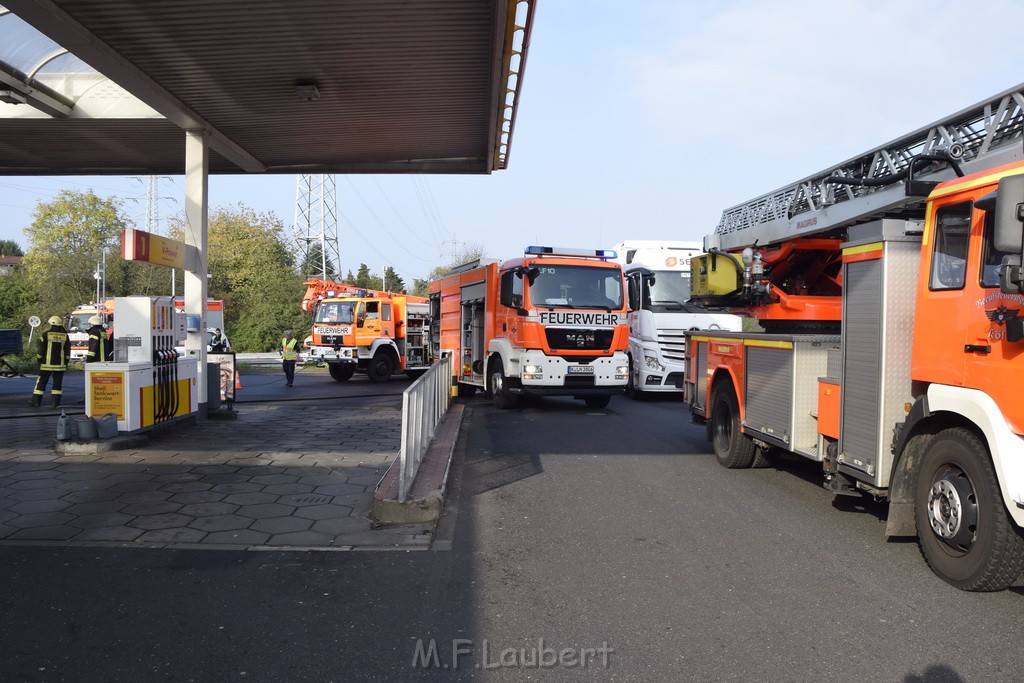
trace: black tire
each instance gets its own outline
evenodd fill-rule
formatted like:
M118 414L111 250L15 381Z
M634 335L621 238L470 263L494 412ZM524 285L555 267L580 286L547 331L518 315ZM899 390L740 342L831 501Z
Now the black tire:
M611 396L609 395L594 395L592 396L585 396L583 399L587 407L591 409L602 409L608 406Z
M732 388L723 384L715 388L712 397L709 424L709 433L716 459L724 467L731 469L749 468L754 463L756 448L754 442L740 431L740 416L738 402Z
M502 410L514 407L517 402L517 397L509 392L506 379L503 373L502 367L500 362L495 362L491 364L490 383L490 388L492 400L494 405L497 409Z
M986 447L976 435L967 429L958 427L944 430L931 439L922 457L915 493L915 518L921 552L931 569L943 580L960 589L972 591L1001 591L1015 582L1024 567L1024 539L1006 510Z
M378 351L372 358L367 371L369 381L375 383L388 382L391 378L395 368L395 364L390 354L385 351Z
M477 387L460 383L457 386L457 391L458 397L462 398L466 398L473 397L476 393Z
M759 469L768 467L772 465L769 455L771 449L767 449L759 447L755 449L755 454L751 464L751 468Z
M630 354L628 360L628 376L627 385L625 391L626 395L632 399L639 400L642 396L642 392L637 388L634 377L633 358Z
M330 376L336 381L342 382L347 381L354 375L354 366L346 364L330 363L328 365Z

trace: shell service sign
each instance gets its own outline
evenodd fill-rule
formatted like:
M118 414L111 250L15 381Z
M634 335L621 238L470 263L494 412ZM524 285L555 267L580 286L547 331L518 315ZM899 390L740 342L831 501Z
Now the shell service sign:
M125 229L122 238L122 256L124 260L147 262L152 264L178 268L185 268L185 252L187 244L135 229Z
M100 416L107 413L115 413L118 420L125 420L125 383L124 372L89 372L90 382L90 403L92 416Z

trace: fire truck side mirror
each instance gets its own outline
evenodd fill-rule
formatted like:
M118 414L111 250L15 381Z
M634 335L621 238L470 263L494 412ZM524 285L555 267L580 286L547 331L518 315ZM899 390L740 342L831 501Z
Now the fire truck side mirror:
M1022 204L1024 204L1024 174L1004 177L1000 182L996 201L993 243L994 248L999 251L1020 254L1024 240L1024 223L1022 223Z
M1000 267L1000 289L1003 294L1018 294L1024 291L1021 281L1021 266L1024 259L1024 196L1024 173L1006 177L1000 180L995 206L993 246L996 250L1009 253L1003 257Z

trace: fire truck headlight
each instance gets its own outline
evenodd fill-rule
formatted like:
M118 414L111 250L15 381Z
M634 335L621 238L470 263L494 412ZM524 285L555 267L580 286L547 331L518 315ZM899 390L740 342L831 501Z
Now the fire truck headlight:
M527 380L538 380L543 379L543 370L539 365L529 364L523 368L522 379Z
M629 372L629 367L626 365L616 366L615 373L615 379L620 380L628 380Z
M664 368L657 358L657 357L645 354L644 361L647 367L652 370L660 372L664 370Z

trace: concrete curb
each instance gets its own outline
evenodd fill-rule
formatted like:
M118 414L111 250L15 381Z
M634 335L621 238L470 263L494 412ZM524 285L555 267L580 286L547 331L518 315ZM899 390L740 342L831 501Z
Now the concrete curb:
M398 501L398 486L400 458L396 458L376 487L370 517L378 522L386 524L397 524L434 521L439 517L444 503L451 460L460 429L464 406L460 404L452 404L436 431L427 450L407 499L403 504Z

